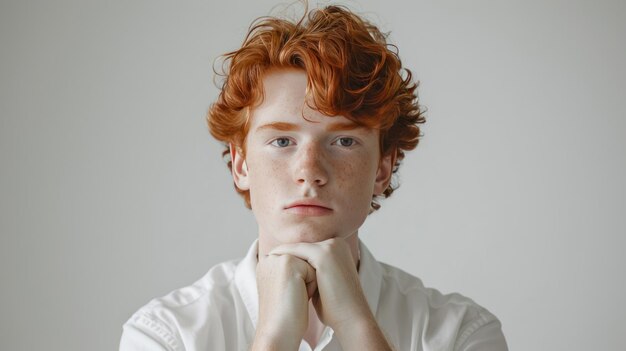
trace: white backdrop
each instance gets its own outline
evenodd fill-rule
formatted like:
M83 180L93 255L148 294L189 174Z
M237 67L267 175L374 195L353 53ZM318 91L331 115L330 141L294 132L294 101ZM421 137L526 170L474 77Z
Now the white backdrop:
M116 350L124 321L148 300L195 281L217 262L242 256L256 234L255 220L234 191L225 165L220 158L221 146L210 138L203 116L218 92L212 82L212 62L217 56L239 46L252 19L268 14L277 1L1 1L0 6L0 350ZM626 4L620 1L356 1L342 2L377 23L399 47L403 62L421 82L419 96L428 110L423 141L401 167L401 187L364 225L360 236L379 259L421 277L427 286L467 295L499 316L511 350L620 350L626 342L625 272L626 180L626 92Z

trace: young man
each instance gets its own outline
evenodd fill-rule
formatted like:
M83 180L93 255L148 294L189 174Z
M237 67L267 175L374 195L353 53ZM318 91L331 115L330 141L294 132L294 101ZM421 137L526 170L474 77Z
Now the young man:
M120 350L507 350L497 317L468 299L457 294L445 295L423 286L420 280L398 269L376 261L357 235L367 216L380 206L376 200L392 193L391 179L406 151L416 147L420 133L418 125L424 122L411 77L378 29L342 7L329 7L312 11L298 23L275 18L263 18L252 27L241 49L225 55L229 65L219 99L209 110L208 120L211 134L226 145L235 186L253 212L259 227L258 237L243 260L227 262L212 268L201 281L144 305L124 326Z

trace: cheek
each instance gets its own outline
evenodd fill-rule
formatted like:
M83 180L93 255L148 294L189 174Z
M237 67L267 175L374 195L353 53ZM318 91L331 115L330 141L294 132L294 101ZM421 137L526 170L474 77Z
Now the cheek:
M355 159L350 162L341 162L337 164L337 168L336 179L341 190L344 189L350 194L350 198L357 199L365 201L369 204L373 190L375 174L371 160L364 158L358 158L360 159ZM354 203L360 203L360 201Z
M375 171L373 162L367 157L363 157L361 158L356 158L350 162L343 162L344 167L342 180L347 180L356 183L358 183L361 188L366 184L372 184L375 177Z
M285 187L285 178L287 175L287 165L280 161L266 158L257 159L253 158L249 164L250 186L251 199L258 202L260 206L267 206L268 203L276 203L270 201L278 197L279 191Z
M365 221L370 210L373 190L373 184L375 176L372 175L372 168L371 161L358 159L351 162L344 162L337 166L335 178L337 182L334 188L340 196L334 199L339 200L340 205L343 210L341 216L341 220L339 225L343 232L348 233L354 233Z

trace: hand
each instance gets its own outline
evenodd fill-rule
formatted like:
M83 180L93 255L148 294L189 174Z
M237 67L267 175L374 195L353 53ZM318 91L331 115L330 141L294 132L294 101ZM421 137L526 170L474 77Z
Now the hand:
M371 311L361 288L359 277L347 242L339 237L316 243L285 244L275 247L257 266L257 281L259 286L260 308L259 324L252 349L267 350L280 350L297 349L308 324L308 298L312 298L313 304L321 321L333 328L344 350L391 350ZM258 332L263 329L270 332Z
M375 321L372 315L361 287L357 270L348 245L343 238L333 238L322 242L310 243L285 244L276 247L269 253L269 257L295 257L305 261L314 268L317 284L317 290L313 296L312 302L321 321L341 334L342 329L349 328L357 321Z
M257 284L259 295L259 318L255 338L252 349L277 349L282 350L297 349L308 326L308 301L313 295L317 288L315 271L308 263L301 259L290 255L271 255L265 256L259 255L259 261L256 268Z

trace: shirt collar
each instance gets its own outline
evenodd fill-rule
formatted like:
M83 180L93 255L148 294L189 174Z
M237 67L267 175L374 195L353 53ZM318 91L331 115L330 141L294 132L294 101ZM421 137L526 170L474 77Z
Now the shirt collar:
M255 329L258 321L258 293L256 279L256 269L258 249L258 238L251 245L246 255L237 266L235 274L235 283ZM382 269L379 263L359 238L360 261L359 266L359 277L363 291L369 306L373 314L376 315L379 300L382 281Z

